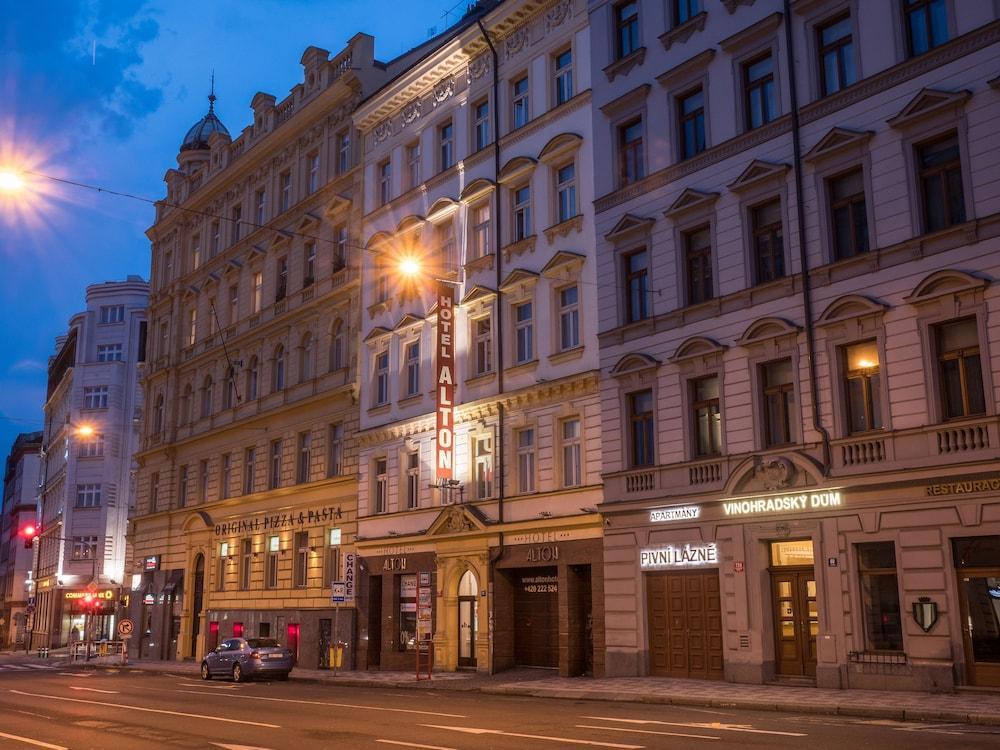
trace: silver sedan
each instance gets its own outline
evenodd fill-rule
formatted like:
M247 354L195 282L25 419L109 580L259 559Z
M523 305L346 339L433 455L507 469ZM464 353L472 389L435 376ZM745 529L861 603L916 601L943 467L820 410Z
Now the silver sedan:
M256 677L273 677L280 680L286 680L293 667L293 660L291 651L281 646L276 640L269 638L246 639L240 638L233 638L223 641L219 647L205 655L201 665L201 678L208 681L213 677L231 677L237 683Z

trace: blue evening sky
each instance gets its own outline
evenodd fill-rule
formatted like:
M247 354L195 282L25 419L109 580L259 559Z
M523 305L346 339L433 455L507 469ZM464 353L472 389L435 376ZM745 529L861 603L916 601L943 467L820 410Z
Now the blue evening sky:
M234 137L250 122L249 102L257 91L272 93L280 101L301 78L300 55L311 44L337 53L354 33L363 31L376 37L376 56L385 61L422 42L432 32L456 21L466 4L452 0L408 0L391 4L358 0L53 0L5 3L0 30L0 167L14 159L48 174L153 198L164 196L163 174L176 163L177 148L186 130L206 112L210 73L216 73L217 113ZM45 182L32 199L0 194L0 336L0 454L5 456L17 432L41 429L46 362L71 315L83 308L85 286L95 282L124 279L129 273L149 277L149 247L144 233L153 220L153 207L146 204Z

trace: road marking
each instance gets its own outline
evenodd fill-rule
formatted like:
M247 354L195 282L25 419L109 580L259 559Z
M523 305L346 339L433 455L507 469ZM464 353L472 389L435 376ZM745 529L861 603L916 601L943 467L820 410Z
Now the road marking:
M88 678L92 676L92 675L88 673L74 672L59 672L60 675L70 676L82 678Z
M627 728L590 725L574 725L578 728L593 729L604 731L610 731L630 733L636 733L652 735L679 737L695 739L712 740L720 740L720 737L705 735L699 735L675 732L648 730Z
M399 746L417 748L421 750L456 750L455 748L451 748L440 746L435 746L398 741L386 739L376 739L375 742Z
M26 670L28 667L24 665L6 664L8 665L3 665L3 669L10 670L19 670L17 671Z
M584 716L580 718L595 720L645 725L650 724L664 726L715 730L794 737L804 737L809 735L805 733L788 732L773 730L754 729L748 725L723 724L719 722L703 723L690 722L686 723L651 720L632 719L594 716Z
M35 712L28 711L16 709L9 709L14 711L14 712L45 719L52 719L53 717Z
M286 699L247 695L242 693L237 695L231 695L241 700L255 700L298 704L324 706L385 712L390 712L450 718L469 718L464 715L427 711L420 710L349 704L293 699ZM172 692L200 695L212 694L202 692L177 690ZM219 695L226 695L223 693L215 693Z
M508 732L502 730L424 724L420 726L477 735L491 734L499 736L541 740L591 746L614 748L621 750L643 750L644 746L612 743L588 740Z
M239 689L239 686L232 684L220 684L214 685L206 682L204 683L179 683L179 686L186 687L191 687L206 688L218 690L235 690Z
M80 699L51 695L31 693L12 689L11 693L32 697L47 698L61 701L104 706L114 708L144 712L203 719L221 722L270 728L281 728L280 725L233 719L222 717L181 712L130 705Z
M8 739L22 742L36 746L50 749L51 750L69 750L66 747L47 743L33 739L0 732L0 737Z
M256 746L251 746L234 744L214 743L210 743L216 746L228 750L268 750L270 749Z
M48 665L43 665L27 663L22 666L31 669L50 670L56 668Z
M107 694L119 694L119 691L97 689L93 688L85 687L73 686L69 686L72 690L93 692Z

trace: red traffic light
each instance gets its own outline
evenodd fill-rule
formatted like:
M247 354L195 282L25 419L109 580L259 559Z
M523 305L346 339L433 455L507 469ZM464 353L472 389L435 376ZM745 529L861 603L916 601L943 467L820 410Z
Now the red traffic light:
M23 537L25 548L30 549L33 545L34 541L40 534L41 528L33 523L27 523L19 530L19 535Z

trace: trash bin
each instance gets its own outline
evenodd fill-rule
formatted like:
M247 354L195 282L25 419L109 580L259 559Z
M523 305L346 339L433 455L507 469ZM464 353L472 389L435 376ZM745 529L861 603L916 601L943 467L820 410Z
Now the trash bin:
M343 658L344 648L342 644L335 646L329 646L328 662L329 668L342 668L343 664Z

